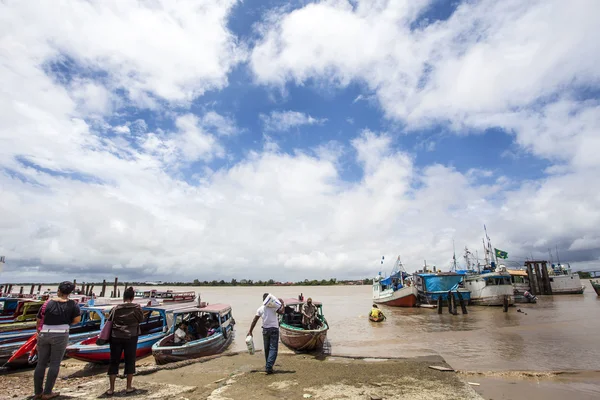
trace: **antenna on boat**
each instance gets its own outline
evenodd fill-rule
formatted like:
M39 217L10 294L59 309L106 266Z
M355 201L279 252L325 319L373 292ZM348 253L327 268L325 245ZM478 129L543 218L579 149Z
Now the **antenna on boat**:
M549 248L548 248L550 259L550 263L553 264L553 257L551 253L551 249Z
M454 238L453 240L453 268L454 272L456 272L457 266L456 260L455 245Z
M557 262L560 267L560 262L559 257L558 248L556 244L556 250Z

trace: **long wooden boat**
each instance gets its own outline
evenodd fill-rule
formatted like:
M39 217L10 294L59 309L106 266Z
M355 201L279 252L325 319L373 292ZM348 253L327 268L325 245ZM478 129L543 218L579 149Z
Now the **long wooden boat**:
M172 312L174 317L167 336L162 338L152 346L152 353L157 364L161 365L167 363L213 355L220 353L226 350L233 340L235 322L232 316L231 306L227 304L212 304L202 308L194 307L186 308ZM215 328L208 331L207 337L198 337L193 340L180 344L174 344L174 333L178 326L182 321L194 324L204 316L208 316L209 320L214 324Z
M145 314L145 321L140 326L141 334L138 339L136 354L137 358L143 357L151 353L153 344L166 336L168 328L167 323L168 317L173 318L171 314L183 305L176 305L149 307L141 307ZM98 333L90 338L68 346L66 350L66 356L72 358L87 362L98 363L108 363L110 360L110 344L97 346Z
M598 296L600 296L600 282L596 281L594 281L590 279L590 282L593 288L597 295Z
M281 342L292 349L299 351L311 351L317 349L322 348L326 340L327 332L329 328L328 324L322 312L322 303L312 301L317 308L317 317L321 322L321 326L317 329L312 330L304 329L302 325L302 317L301 310L305 302L294 299L284 299L285 306L285 310L284 314L279 316L280 326L280 336Z
M8 298L0 298L0 324L5 324L9 323L30 321L35 319L38 311L44 303L41 301L34 301L33 299L15 298Z
M82 319L78 324L70 325L69 338L69 344L73 344L98 335L108 316L108 314L112 306L100 306L98 307L81 307L81 315ZM0 364L4 363L24 346L32 336L36 336L35 328L32 330L17 331L13 335L19 335L19 340L7 342L0 344ZM22 355L11 362L8 366L13 367L34 364L38 359L29 359L30 351L26 351Z
M154 299L162 303L179 303L192 302L196 299L196 295L195 291L183 291L177 292L171 290L161 291L154 289L153 290L137 291L136 294L136 298L149 300Z
M442 300L442 304L447 304L448 298L448 292L451 292L453 298L458 302L461 297L467 304L471 298L471 293L468 289L464 288L464 279L465 275L452 272L438 272L436 273L415 273L413 276L418 293L418 301L422 304L437 304L439 298Z

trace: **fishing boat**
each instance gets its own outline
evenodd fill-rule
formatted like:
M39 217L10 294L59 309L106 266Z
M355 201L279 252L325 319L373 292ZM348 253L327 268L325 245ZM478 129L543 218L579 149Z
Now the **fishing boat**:
M471 292L464 287L464 275L454 272L444 272L438 271L434 273L430 272L425 272L415 273L413 276L417 290L419 303L434 305L441 299L443 305L447 303L449 296L449 291L458 303L461 299L467 303L471 300Z
M596 281L594 281L590 279L590 282L593 288L597 295L598 296L600 296L600 282Z
M301 311L305 302L297 299L284 299L285 309L285 313L279 316L281 342L290 348L299 351L311 351L317 349L322 348L326 340L327 332L329 328L328 324L322 312L322 303L313 301L313 305L317 306L317 314L316 318L320 321L320 326L316 329L304 329L302 322L302 315Z
M513 288L513 297L514 303L536 303L536 297L531 294L531 286L529 281L529 277L526 270L520 269L509 269L507 270L510 275Z
M402 307L414 307L417 303L417 288L412 284L412 280L406 272L400 260L399 255L389 276L385 278L380 274L373 279L373 302L389 306Z
M107 318L112 306L101 306L97 307L81 307L81 322L70 326L69 333L69 343L72 344L98 335ZM12 333L13 339L17 337L19 341L10 341L0 345L0 363L5 363L9 358L13 358L9 366L17 366L35 363L36 359L31 360L29 351L23 352L22 356L14 358L14 353L19 351L32 337L36 336L35 328L31 330L16 331ZM34 344L38 343L35 339Z
M371 315L369 315L369 320L376 323L381 322L385 320L385 315L384 317L381 313L379 316L380 317L374 317Z
M514 304L514 289L512 284L511 277L505 266L501 265L493 270L479 274L465 274L465 288L471 292L470 300L470 304L488 306L502 306L507 300L509 306Z
M141 334L138 338L136 353L137 358L143 357L151 353L153 344L166 336L168 330L167 319L173 317L172 313L183 306L179 305L171 305L169 306L141 307L145 315L145 321L140 324L140 328ZM87 362L98 363L108 363L110 360L110 344L97 345L98 333L92 337L68 346L66 350L66 356L72 358Z
M551 289L553 295L558 294L584 294L585 286L581 284L580 276L572 271L569 263L565 264L558 263L556 264L552 264L547 268L548 272Z
M234 334L234 326L235 322L232 316L232 310L230 305L224 304L212 304L205 307L190 307L181 309L173 312L173 317L167 336L162 338L152 346L152 353L157 364L161 365L167 363L213 355L223 352L230 345L233 340ZM182 322L186 322L192 326L199 323L203 317L208 319L209 323L213 323L213 328L209 329L206 337L198 337L186 342L182 344L174 344L174 337L175 331Z

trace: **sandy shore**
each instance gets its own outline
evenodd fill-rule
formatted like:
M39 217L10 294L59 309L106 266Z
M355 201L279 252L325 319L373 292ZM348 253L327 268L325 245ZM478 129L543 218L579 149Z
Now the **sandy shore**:
M279 354L274 375L264 374L264 355L259 352L252 356L246 353L222 356L200 362L170 365L165 368L154 366L150 358L138 362L138 375L134 379L135 387L139 389L137 393L125 397L132 399L157 399L184 400L206 399L213 400L240 399L361 399L482 399L479 395L454 372L445 372L429 369L431 365L448 366L440 356L405 359L357 359L333 356L324 358L309 355ZM60 391L63 399L98 399L107 388L106 368L65 361L55 389ZM0 399L26 398L31 395L33 371L29 370L0 376L3 388ZM124 397L125 379L118 379L116 398Z

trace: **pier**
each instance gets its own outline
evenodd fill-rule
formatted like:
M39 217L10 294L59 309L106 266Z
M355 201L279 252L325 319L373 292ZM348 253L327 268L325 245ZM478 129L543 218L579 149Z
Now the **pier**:
M531 293L535 296L538 295L552 295L552 290L548 273L547 266L548 261L526 261L525 264L530 284Z

